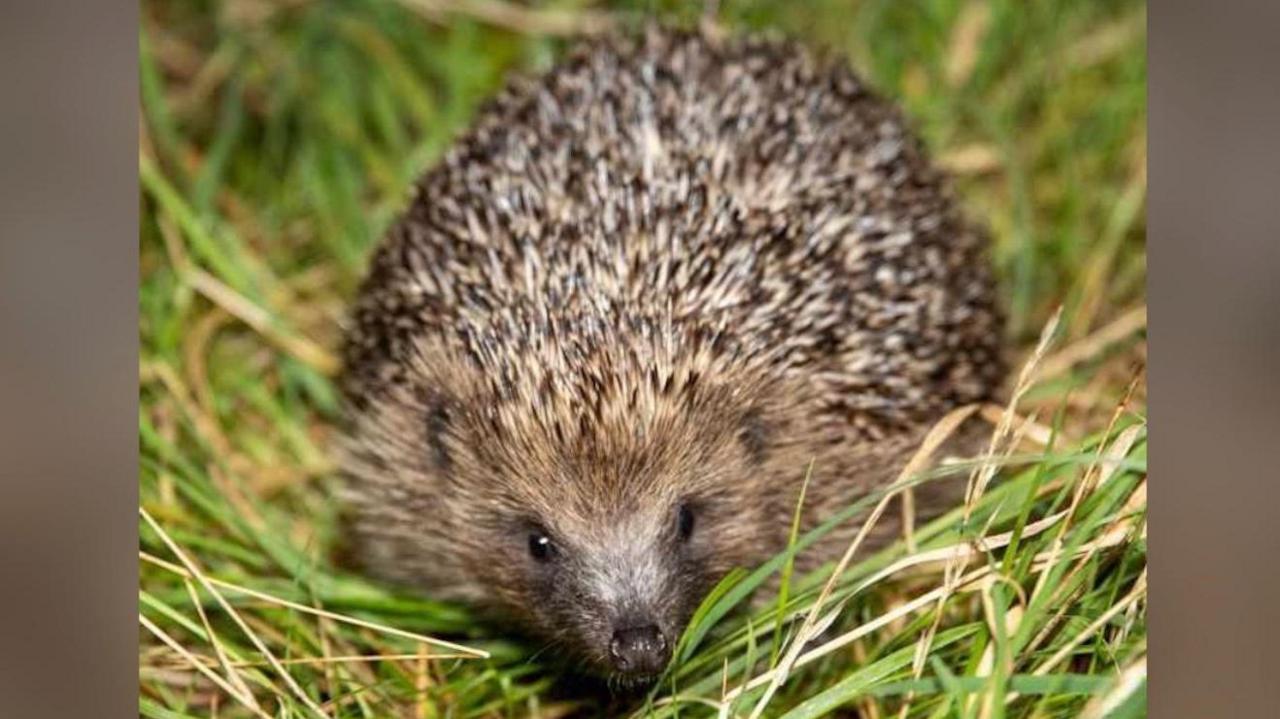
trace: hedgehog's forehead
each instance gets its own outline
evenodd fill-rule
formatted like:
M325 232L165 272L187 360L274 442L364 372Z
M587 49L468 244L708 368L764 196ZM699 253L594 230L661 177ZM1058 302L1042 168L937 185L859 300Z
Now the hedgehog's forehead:
M652 478L643 479L597 468L597 470L574 477L561 475L536 484L523 483L521 489L536 519L563 537L587 546L605 547L617 544L622 538L631 537L639 540L654 534L666 524L665 519L679 500L675 488L679 482L656 481Z
M640 367L601 364L575 372L551 373L540 367L542 381L518 382L490 407L496 434L524 447L542 447L564 462L609 474L634 475L658 467L689 461L710 438L721 422L732 421L738 410L733 384L720 377L706 377L706 369L692 364Z
M716 430L709 417L680 398L642 390L633 395L604 392L590 397L561 398L536 404L521 404L519 398L504 402L492 410L499 420L488 424L486 453L492 458L496 477L513 488L530 504L546 506L549 513L582 518L588 523L632 515L640 509L664 501L711 452Z
M546 433L558 443L604 441L632 443L714 401L735 372L696 338L678 344L658 341L653 337L611 336L595 342L559 343L554 347L536 346L512 352L498 361L477 365L476 400L489 402L496 421L504 428L515 433Z
M605 399L589 406L573 404L562 407L504 407L497 411L505 416L492 437L515 472L538 474L536 488L545 487L552 496L582 494L586 501L621 505L633 500L633 495L653 491L649 488L678 473L705 453L706 433L698 428L698 419L672 400L654 399L648 408L641 402L632 403Z
M647 502L654 490L707 460L752 393L746 383L756 376L752 366L736 364L731 340L714 330L686 327L666 317L619 316L608 321L590 314L521 324L510 318L469 334L467 371L454 374L460 386L450 389L469 418L471 439L483 445L481 461L496 478L522 477L515 484L536 495L530 501L577 501L622 506L638 500Z

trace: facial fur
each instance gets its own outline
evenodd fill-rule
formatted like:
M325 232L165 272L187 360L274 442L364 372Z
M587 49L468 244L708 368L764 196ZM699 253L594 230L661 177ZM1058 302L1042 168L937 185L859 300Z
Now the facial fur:
M710 337L705 347L621 337L601 324L598 335L577 328L571 350L554 344L549 331L523 355L515 355L495 377L433 344L424 344L409 381L360 418L344 464L359 475L361 490L350 497L359 510L355 531L362 553L378 557L371 565L392 579L476 603L513 621L589 668L618 676L652 675L662 666L619 668L613 640L620 631L656 627L664 661L704 593L732 567L753 564L784 540L786 524L778 521L793 504L804 461L786 437L805 436L794 415L803 387L765 386L761 379L712 354Z

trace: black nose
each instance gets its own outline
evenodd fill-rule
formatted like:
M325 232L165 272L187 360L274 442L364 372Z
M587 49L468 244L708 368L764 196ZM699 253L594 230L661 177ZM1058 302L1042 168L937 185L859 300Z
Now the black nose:
M661 672L664 668L668 658L668 647L665 639L656 625L644 626L615 630L610 647L610 653L616 669L620 672L631 674L652 675Z

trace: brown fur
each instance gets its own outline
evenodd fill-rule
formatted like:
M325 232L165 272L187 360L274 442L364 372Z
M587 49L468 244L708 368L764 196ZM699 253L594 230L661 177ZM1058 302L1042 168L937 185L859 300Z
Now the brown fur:
M653 620L672 643L704 591L730 568L755 564L782 550L806 466L816 461L804 523L810 528L892 478L930 424L951 406L987 398L1001 378L1000 329L983 235L961 219L944 184L898 116L839 62L816 59L789 43L654 30L637 39L613 38L584 45L542 79L516 81L483 111L472 129L418 185L415 199L380 247L355 309L347 346L344 385L350 420L343 455L357 556L372 574L499 611L598 670L608 671L610 632L630 622ZM552 562L530 557L530 534L548 535L557 548ZM837 533L809 558L828 558L855 526ZM687 541L677 534L681 505L696 519Z

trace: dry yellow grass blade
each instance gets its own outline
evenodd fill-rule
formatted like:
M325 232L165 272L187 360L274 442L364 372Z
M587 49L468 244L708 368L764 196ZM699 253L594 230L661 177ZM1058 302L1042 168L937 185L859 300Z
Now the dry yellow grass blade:
M970 144L955 148L944 153L938 158L939 165L948 172L954 175L981 175L1001 170L1003 160L997 149L988 144Z
M985 620L993 638L997 635L997 618L990 590L995 584L1003 582L1012 585L1017 590L1023 603L1011 605L1005 613L1002 631L1005 637L1009 637L1015 634L1022 619L1026 598L1017 585L1011 581L994 575L981 590L981 602ZM996 668L996 662L1001 660L1001 668L1005 675L1011 674L1013 669L1013 657L997 657L998 643L994 640L989 642L984 650L974 675L980 677L991 677ZM966 716L974 704L981 700L978 715L981 719L991 716L996 704L994 693L984 691L980 694L970 694L966 699Z
M1147 675L1147 658L1145 654L1137 660L1122 670L1113 688L1106 694L1093 698L1085 707L1081 714L1079 719L1102 719L1109 716L1131 696L1143 688Z
M251 697L243 696L225 680L214 672L186 649L178 642L140 613L139 620L143 627L174 651L187 660L193 667L226 693L250 710L253 714L261 719L273 719L270 715L264 712Z
M1041 447L1047 447L1053 434L1054 429L1037 421L1034 416L1025 416L1014 413L1012 418L1017 424L1017 432L1030 441ZM998 426L1009 410L993 404L986 404L980 409L980 417L994 426ZM1064 434L1060 429L1060 437ZM1065 438L1070 440L1070 435Z
M1106 482L1119 468L1123 459L1127 456L1145 427L1140 424L1127 428L1109 445L1099 450L1099 456L1094 465L1100 469L1096 482L1091 482L1090 477L1093 473L1092 467L1079 484L1070 504L1066 511L1068 519L1061 527L1050 548L1051 553L1059 551L1062 547L1070 519L1074 514L1088 492ZM1035 598L1044 590L1046 576L1040 576L1031 597Z
M327 719L328 715L303 689L242 617L208 580L195 563L143 507L139 507L140 515L157 534L173 554L180 560L192 577L202 585L217 602L268 662L284 682L294 696L317 716Z
M376 663L394 661L414 661L471 658L470 656L456 653L403 653L400 654L352 655L308 657L296 657L278 660L281 665L301 665L316 666L330 664ZM269 666L267 662L239 661L232 661L227 664L235 668L259 668ZM218 658L193 654L191 656L206 666L219 666Z
M415 709L418 719L428 719L433 713L433 708L428 699L428 693L431 683L429 668L429 658L424 656L414 663L414 684L417 701Z
M213 647L218 662L223 668L229 682L252 704L257 707L257 702L248 686L244 682L225 652L222 644L208 619L195 588L190 579L184 579L183 583L194 606L210 643Z
M1060 306L1043 328L1036 346L1031 355L1020 371L1004 411L992 435L984 462L974 468L966 489L964 522L968 523L973 507L983 494L987 486L998 468L998 463L993 461L999 451L1000 446L1008 439L1017 416L1016 409L1021 399L1034 383L1034 375L1039 364L1043 359L1056 333L1062 317L1062 309Z
M219 330L233 321L232 317L222 309L216 307L201 316L192 325L191 331L182 341L183 368L194 395L203 411L210 416L215 416L215 407L214 392L209 383L206 359L210 343Z
M1036 373L1036 381L1040 381L1061 375L1073 367L1096 357L1113 345L1146 328L1147 322L1147 309L1144 304L1126 311L1106 325L1089 335L1046 358Z
M991 551L1005 547L1012 541L1013 531L985 537L975 541L955 544L905 557L882 569L860 582L850 594L855 595L881 581L906 569L931 564L955 564L962 567L967 564L970 560L984 556ZM1067 516L1066 510L1026 525L1021 536L1025 539L1033 537L1049 529Z
M990 24L991 16L991 8L987 2L970 2L963 8L952 33L946 68L946 78L949 85L954 88L964 85L971 75L980 53L981 45Z
M488 652L420 634L297 603L239 585L215 578L205 576L205 582L266 602L301 612L368 629L452 650L469 658L490 658ZM144 552L138 552L142 560L185 577L190 577L191 573L182 567L171 563Z
M914 492L912 487L905 487L901 494L901 509L904 543L909 554L914 554L918 549L915 537L915 527L916 513Z
M324 348L310 340L281 329L268 312L203 270L191 266L182 273L185 280L204 297L228 313L241 320L285 352L328 377L336 374L340 367L340 362L337 357Z
M1130 605L1140 600L1146 596L1147 588L1147 573L1145 569L1129 593L1092 622L1083 630L1060 648L1055 654L1032 671L1032 675L1044 675L1048 673L1069 656L1079 644L1097 632L1115 616L1126 609Z
M1046 675L1069 657L1078 646L1091 636L1099 631L1116 616L1134 606L1147 595L1147 572L1144 570L1129 593L1118 601L1063 646L1052 656L1033 670L1031 674L1037 676ZM1009 692L1004 699L1007 705L1022 695L1016 692ZM1036 645L1038 641L1029 645L1028 650Z

